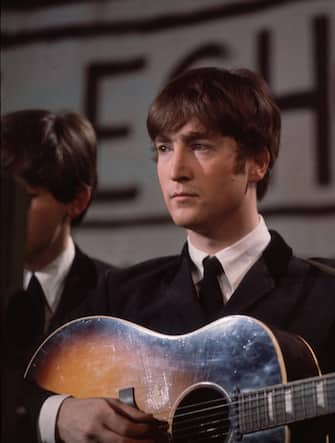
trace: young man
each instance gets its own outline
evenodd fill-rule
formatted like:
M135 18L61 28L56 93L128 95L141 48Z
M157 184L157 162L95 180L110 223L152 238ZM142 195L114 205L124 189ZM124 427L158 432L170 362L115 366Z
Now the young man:
M21 351L13 356L18 366L25 366L32 350L37 346L44 336L70 318L69 313L88 298L97 296L105 282L105 276L110 266L87 256L74 243L71 235L72 227L80 223L90 203L95 190L97 181L96 160L96 139L93 127L83 116L75 113L55 113L45 110L23 110L6 114L1 117L1 130L2 136L1 157L2 169L20 181L31 196L31 203L28 211L24 266L24 287L28 293L12 297L8 309L6 334L10 342L9 351ZM34 296L31 292L32 281L40 300L33 305L29 304ZM18 432L22 431L21 441L30 441L26 430L18 426ZM19 404L18 409L23 420L24 407Z
M169 83L154 101L149 111L147 126L157 156L157 170L164 199L175 224L186 229L187 241L180 256L164 257L148 261L110 276L108 292L93 305L86 305L78 314L90 312L105 313L126 319L166 334L180 334L190 332L220 317L241 314L254 317L273 327L302 336L313 347L323 372L335 371L333 344L335 336L335 277L313 265L294 256L292 250L276 232L269 232L257 208L257 200L263 197L267 188L270 172L278 156L280 133L280 113L265 83L259 75L248 70L230 71L213 68L202 68L189 71ZM110 442L162 442L163 436L157 437L157 425L149 414L142 413L113 399L84 399L66 398L61 406L57 418L57 434L65 443L97 441ZM324 433L316 427L296 441L316 442ZM210 285L204 283L211 272L213 277ZM323 426L332 433L331 422ZM210 301L212 291L215 297ZM215 256L217 260L207 260Z

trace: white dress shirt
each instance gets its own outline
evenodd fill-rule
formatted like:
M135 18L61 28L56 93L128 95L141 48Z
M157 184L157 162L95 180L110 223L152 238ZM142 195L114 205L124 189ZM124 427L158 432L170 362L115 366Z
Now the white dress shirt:
M74 259L75 253L75 249L73 241L71 237L69 237L65 249L53 261L43 268L34 273L42 288L46 299L47 308L49 313L49 319L54 312L55 312L60 300L64 287L65 279L70 269ZM28 286L33 273L29 270L24 269L23 284L25 290Z
M259 222L253 230L237 242L216 253L215 256L220 262L225 272L218 277L218 279L223 296L224 302L228 301L248 271L257 261L270 241L271 237L262 216L259 216ZM209 255L196 248L187 238L189 253L195 267L192 273L193 282L197 288L200 281L203 277L203 259Z
M42 269L34 273L42 288L46 298L47 307L46 311L46 322L47 326L60 301L61 295L63 291L66 277L70 271L75 255L75 247L72 239L70 236L65 248L57 258ZM40 413L38 423L38 433L40 441L44 443L55 442L56 417L61 404L68 395L56 395L48 398L43 404ZM24 290L28 287L32 273L30 270L24 270L23 282Z

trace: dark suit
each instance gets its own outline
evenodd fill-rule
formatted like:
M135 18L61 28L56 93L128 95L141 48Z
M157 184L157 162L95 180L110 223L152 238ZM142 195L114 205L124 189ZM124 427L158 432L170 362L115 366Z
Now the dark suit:
M85 254L76 246L74 261L67 276L59 304L52 318L47 331L48 334L61 325L66 321L70 321L74 318L72 313L83 303L85 303L89 300L99 297L100 292L105 290L106 277L108 272L114 273L116 268L96 259L92 259Z
M106 283L106 277L108 272L113 273L116 268L110 266L98 260L90 258L85 254L76 246L74 260L68 273L58 307L51 319L46 335L50 334L56 328L68 321L74 318L71 314L79 306L83 303L88 303L89 300L98 297L100 292ZM30 421L35 422L41 400L46 397L45 393L36 396L34 388L25 382L23 389L23 399L19 397L17 411L21 412L17 419L17 443L28 443L36 441L35 433L31 428ZM35 349L38 344L34 343L29 349L25 349L23 354L10 356L12 366L19 372L25 367L32 354L32 349ZM32 420L29 419L26 413L27 408L32 412ZM20 331L22 335L29 331ZM36 401L38 406L34 407ZM29 407L25 406L29 403Z
M323 271L318 267L294 256L291 249L277 233L271 232L271 241L261 257L249 271L225 306L217 314L217 318L235 314L244 314L256 318L273 327L302 336L313 348L323 373L335 371L335 277L333 273ZM164 333L187 333L207 323L206 316L198 299L192 279L190 261L185 247L181 256L167 257L148 261L110 276L105 309L107 313L135 322ZM331 434L331 442L334 442L335 430L334 417L328 417L324 420L310 423L308 428L295 428L294 442L317 442L322 432L318 425L326 428Z
M272 326L301 335L310 343L316 353L323 372L335 371L335 358L333 350L335 335L335 277L304 261L293 256L292 251L278 234L272 233L271 242L255 265L250 269L231 298L217 315L218 317L236 314L244 314L255 317ZM187 333L204 325L208 322L198 299L191 275L192 269L185 247L181 256L173 256L154 259L117 272L109 273L107 285L100 293L100 297L90 298L72 313L72 317L92 314L102 314L115 316L134 322L163 333L172 334Z
M262 256L248 272L231 298L217 315L217 317L238 314L244 314L257 318L271 326L301 335L310 343L316 353L323 372L335 371L335 354L333 350L335 335L335 277L328 273L294 256L291 249L277 233L272 232L272 239ZM187 333L207 323L205 314L198 300L191 276L191 265L184 250L181 255L154 259L109 275L108 288L104 298L94 299L95 305L83 306L84 311L77 313L82 314L89 311L107 314L126 319L164 333Z

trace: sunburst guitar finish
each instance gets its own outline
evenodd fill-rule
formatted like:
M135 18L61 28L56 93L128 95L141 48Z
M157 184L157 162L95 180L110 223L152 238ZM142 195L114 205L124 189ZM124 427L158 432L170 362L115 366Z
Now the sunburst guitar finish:
M43 388L59 393L67 393L77 397L109 397L120 398L161 419L169 422L169 432L174 443L231 443L239 441L243 436L243 442L254 443L296 443L286 424L312 417L335 412L335 374L319 377L317 363L309 346L298 337L272 331L264 324L249 317L237 315L223 318L189 334L174 336L163 335L117 318L100 316L82 318L69 323L57 330L45 340L33 357L26 371L26 377L34 381ZM302 379L297 382L287 382Z

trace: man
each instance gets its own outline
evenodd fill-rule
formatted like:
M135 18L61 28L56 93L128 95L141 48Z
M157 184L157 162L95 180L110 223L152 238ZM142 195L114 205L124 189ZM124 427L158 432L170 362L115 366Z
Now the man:
M96 159L96 139L93 127L83 116L75 113L55 113L45 110L24 110L6 114L1 117L2 144L1 161L3 170L12 175L22 184L31 197L31 203L28 211L24 266L24 288L28 292L11 297L7 314L6 336L9 343L8 350L12 363L22 371L25 367L33 349L39 344L43 337L70 318L67 314L90 297L96 297L104 284L107 271L111 266L87 256L74 244L71 233L72 227L80 223L92 199L97 184ZM29 441L26 429L18 425L19 441ZM25 408L20 404L17 409L21 415L25 416ZM34 298L37 293L39 298Z
M147 123L149 134L153 142L157 160L157 171L164 199L174 223L185 228L187 232L187 242L180 256L164 257L148 261L109 276L109 291L77 311L78 315L89 313L105 313L126 319L166 334L178 334L190 332L220 317L237 314L252 316L274 327L302 336L313 347L323 372L335 371L333 344L335 333L335 279L333 275L293 255L292 250L276 232L269 232L263 219L258 212L257 203L265 194L271 170L279 153L280 125L280 113L265 83L259 75L248 70L230 71L213 68L203 68L190 71L171 81L156 98L150 108ZM157 425L151 416L112 399L87 399L65 398L59 410L56 426L58 438L66 443L95 441L132 443L137 441L154 442L164 441L162 436L157 437ZM324 433L316 427L296 441L315 442ZM219 296L211 300L210 295L219 284ZM210 272L214 277L204 292L205 283ZM329 432L334 430L328 422L325 426ZM215 256L217 260L207 259Z

